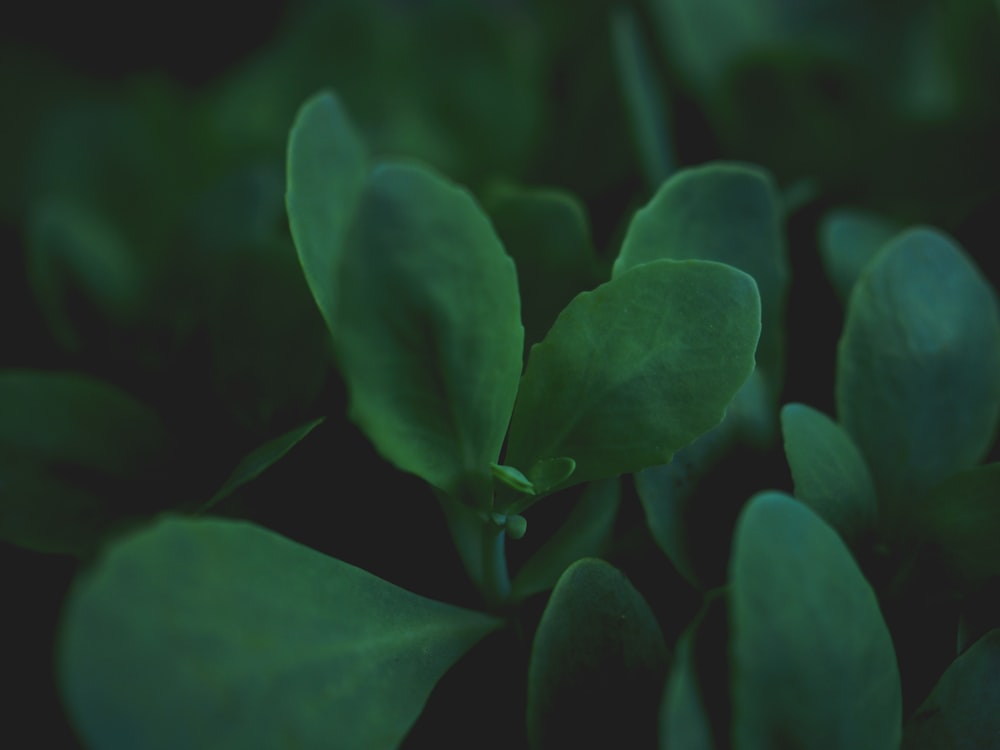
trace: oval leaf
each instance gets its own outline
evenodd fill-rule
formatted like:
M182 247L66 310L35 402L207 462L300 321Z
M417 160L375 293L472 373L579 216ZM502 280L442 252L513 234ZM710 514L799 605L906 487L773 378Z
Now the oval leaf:
M889 521L901 513L898 504L920 496L949 475L979 461L990 444L1000 411L1000 325L994 293L981 274L950 239L935 231L923 228L908 231L890 243L871 263L850 297L844 330L838 349L836 396L839 420L865 455Z
M1000 630L992 630L956 659L939 680L930 695L906 724L902 750L980 750L997 747L1000 736L1000 713L996 710L1000 702Z
M169 459L170 440L158 416L142 403L112 385L81 374L23 370L0 371L0 497L0 538L41 551L80 553L94 548L105 535L129 519L151 511L159 499L155 490Z
M682 170L661 186L649 203L635 214L614 265L615 276L639 264L659 259L715 261L733 266L751 275L757 283L761 300L762 329L757 358L758 367L765 370L775 397L781 386L784 352L784 319L789 271L782 225L782 208L774 182L768 173L759 168L733 163L715 163L704 166Z
M702 261L679 262L664 260L637 266L591 292L579 294L561 314L543 342L532 349L512 419L506 463L528 469L544 459L566 457L576 460L576 470L568 479L571 484L613 476L668 462L673 453L718 423L734 395L753 370L755 348L760 329L759 297L753 279L730 266Z
M560 578L544 612L533 642L529 667L527 705L528 736L533 748L615 747L626 735L634 746L652 745L655 737L658 704L666 673L668 655L659 625L645 600L619 571L603 561L587 558L574 563Z
M857 447L843 429L834 421L820 412L802 404L788 404L780 411L786 457L792 474L796 497L804 502L839 532L846 542L850 544L858 541L874 529L877 521L878 507L874 484L864 460Z
M309 287L331 331L336 335L334 322L339 284L337 271L345 239L361 195L368 169L365 146L339 101L331 92L321 92L303 104L297 115L289 136L287 160L287 183L286 204L291 232Z
M738 521L730 568L731 584L733 735L735 750L770 750L776 747L808 747L817 750L880 749L898 747L901 730L901 684L892 641L873 591L836 533L805 505L777 492L753 497Z
M156 748L395 748L418 717L431 690L444 672L481 638L501 624L497 619L416 596L361 570L246 522L167 519L116 544L70 593L57 656L61 691L72 721L88 746L98 750L127 747Z
M515 268L471 194L422 167L408 165L383 165L374 171L365 190L347 252L343 257L336 340L341 368L349 390L352 415L385 458L453 495L475 492L483 504L482 492L489 493L490 465L497 460L509 421L520 372L523 339Z

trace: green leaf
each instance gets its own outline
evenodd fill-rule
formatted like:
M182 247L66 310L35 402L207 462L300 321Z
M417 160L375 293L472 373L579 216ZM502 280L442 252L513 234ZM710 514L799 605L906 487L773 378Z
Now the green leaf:
M312 294L333 334L337 335L335 320L339 287L338 269L346 237L361 196L368 169L365 146L339 101L331 92L320 92L302 105L291 131L288 144L286 203L291 233Z
M784 318L789 272L783 229L783 215L780 198L771 176L762 169L741 164L720 162L682 170L661 186L649 203L635 214L614 265L614 277L638 265L660 259L717 261L739 269L754 277L760 293L762 326L757 358L758 367L766 371L770 389L776 394L781 386L784 357Z
M488 503L491 464L497 461L511 413L520 373L523 337L515 269L471 194L420 166L386 164L373 171L362 197L355 228L341 267L341 296L337 317L337 347L342 371L349 390L351 415L385 458L453 496L472 495L479 504Z
M245 457L236 467L220 488L199 510L200 514L206 512L231 495L242 486L252 481L281 459L319 425L325 421L325 416L299 426L265 442Z
M693 628L697 626L697 622L680 638L660 706L659 727L660 750L714 750L714 745L711 723L702 697L695 663L693 642L694 638Z
M792 403L782 407L781 416L785 453L793 478L796 497L804 502L841 534L847 544L857 542L875 529L878 513L878 504L873 481L864 460L856 446L840 425L822 413L805 405Z
M617 569L602 561L588 558L577 561L561 576L543 614L532 647L528 674L527 719L529 740L533 748L614 747L626 736L635 747L651 745L655 739L657 709L669 658L657 620L642 596Z
M596 269L597 263L584 206L574 195L559 190L519 188L507 185L495 185L488 191L484 202L497 233L517 268L526 348L540 341L545 335L560 312L575 295L596 285L598 281Z
M619 479L615 478L593 482L588 485L566 519L555 532L525 563L512 582L513 599L522 599L552 588L562 574L571 564L584 557L597 557L603 553L611 538L621 499Z
M738 750L807 747L817 750L880 749L898 747L901 730L901 686L891 637L881 614L877 598L837 533L804 504L779 493L764 493L751 499L738 522L730 564L732 648L733 746Z
M559 317L543 342L533 347L512 417L506 462L530 473L538 462L557 457L574 458L577 468L568 481L576 483L609 477L668 462L673 453L721 421L730 401L754 368L753 355L759 333L759 298L752 278L723 264L699 261L680 262L663 260L632 269L592 291L578 295Z
M115 228L85 206L66 199L50 199L35 206L28 220L26 262L29 282L56 339L67 349L79 350L86 335L80 328L86 324L86 316L94 316L91 326L120 328L134 325L148 290L145 272L125 240Z
M699 542L698 537L692 533L688 518L694 499L694 492L698 483L729 447L731 434L724 422L677 452L668 464L645 469L634 475L636 490L644 511L647 525L654 540L682 576L697 589L704 585L695 560L695 549Z
M416 596L356 568L246 522L166 519L117 543L72 590L66 606L57 656L59 686L70 716L83 741L94 750L118 748L373 748L396 748L420 713L435 683L470 647L502 623L494 618Z
M873 260L857 284L848 305L846 320L838 350L836 397L839 420L866 457L889 523L905 512L899 505L919 497L949 475L979 462L991 443L1000 410L1000 320L993 290L964 253L948 237L928 228L916 228L896 238Z
M851 291L866 266L883 246L903 228L899 225L871 212L846 208L832 211L823 218L819 230L819 248L826 274L842 303L846 304Z
M557 457L540 461L533 465L530 471L530 478L535 490L535 495L541 495L562 484L572 476L576 468L576 463L572 458L564 457Z
M1000 713L996 710L1000 702L1000 630L993 630L980 639L954 661L941 677L929 696L906 724L902 746L903 750L977 750L996 747L1000 732Z
M666 88L656 74L652 59L642 34L635 14L629 7L620 6L611 11L611 39L621 90L630 118L634 139L639 157L639 165L649 186L655 189L674 172L676 161L672 146L668 119L669 111L664 92Z
M992 463L956 473L932 490L925 500L914 506L910 521L916 537L915 543L928 545L938 564L942 563L957 576L957 581L962 588L976 588L994 576L1000 576L1000 547L997 543L997 531L1000 527L1000 463Z
M0 538L22 546L47 552L80 553L92 550L105 536L130 519L153 510L163 499L158 490L169 457L170 439L157 415L142 403L112 385L81 374L24 370L0 370L0 505Z
M533 483L519 470L513 467L502 465L495 463L491 463L490 466L493 477L505 485L521 493L533 495L535 491Z

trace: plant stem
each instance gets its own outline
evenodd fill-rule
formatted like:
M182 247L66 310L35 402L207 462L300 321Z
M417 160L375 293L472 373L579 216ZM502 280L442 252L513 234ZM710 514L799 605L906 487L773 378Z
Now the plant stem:
M506 540L506 529L487 520L483 524L483 542L482 546L483 560L483 593L489 605L493 608L501 608L508 602L511 591L511 584L507 565L505 548Z

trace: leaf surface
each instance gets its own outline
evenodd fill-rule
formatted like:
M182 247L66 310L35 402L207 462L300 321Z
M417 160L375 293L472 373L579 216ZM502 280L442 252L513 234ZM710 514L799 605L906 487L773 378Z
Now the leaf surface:
M1000 700L1000 630L992 630L957 658L941 677L929 696L906 724L902 750L973 750L995 747L1000 739L1000 713L996 710Z
M425 168L412 165L386 164L374 170L365 189L341 269L342 288L338 310L336 342L341 369L349 390L351 415L387 460L453 495L474 494L481 504L490 482L490 464L497 461L511 413L521 369L523 333L515 268L471 194Z
M804 504L779 493L765 493L751 498L738 523L730 566L732 647L733 745L736 750L771 749L777 747L807 747L819 750L880 749L898 747L901 730L901 687L892 640L872 590L837 533Z
M527 718L529 740L533 748L612 747L626 735L635 745L651 744L655 736L657 707L666 673L668 655L659 626L646 601L619 571L603 561L589 558L577 561L564 572L554 590L536 632L529 665Z
M396 748L418 716L436 682L471 646L502 623L496 619L417 596L354 567L249 523L208 519L186 520L166 519L117 543L72 590L64 615L58 653L59 683L71 719L88 746L98 750L125 747L166 748Z
M361 195L368 170L366 148L339 100L331 92L321 92L304 103L297 114L288 141L286 203L291 233L311 291L331 331L337 335L334 323L339 287L338 268L347 234Z
M553 587L563 572L575 561L585 557L596 557L601 554L611 538L621 501L620 481L616 478L590 483L569 515L552 536L525 563L512 582L512 590L515 598L524 598Z
M859 540L874 529L877 521L878 507L874 484L860 451L843 429L829 417L806 405L793 403L785 405L780 412L786 458L792 474L796 497L804 502L839 532L848 544Z
M917 228L898 236L871 263L852 293L838 350L836 396L839 421L862 450L890 521L904 512L899 504L912 502L949 475L977 463L989 447L1000 412L1000 324L994 292L975 266L949 238L931 229Z
M759 332L759 299L753 279L738 270L714 262L661 260L633 268L592 291L578 295L558 318L544 341L532 349L513 415L505 463L518 467L530 476L532 466L548 458L569 457L577 463L570 484L609 477L668 462L673 453L721 421L731 399L753 370L754 352Z

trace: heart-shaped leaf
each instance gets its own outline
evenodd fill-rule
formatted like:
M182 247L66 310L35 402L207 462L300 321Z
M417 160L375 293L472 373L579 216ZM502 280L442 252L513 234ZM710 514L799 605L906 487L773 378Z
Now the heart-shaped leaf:
M269 531L241 521L166 519L117 543L73 588L66 607L58 652L59 685L70 716L85 743L95 750L125 748L345 748L396 748L416 719L438 678L474 644L502 623L494 618L417 596L345 563L326 556Z
M1000 412L1000 324L994 292L973 264L951 240L934 230L919 227L896 238L870 263L851 296L838 352L836 394L839 420L861 450L874 478L888 523L907 513L901 504L910 503L951 474L977 463L990 445Z
M529 740L535 749L575 747L613 747L626 735L635 746L651 745L655 737L658 704L666 672L668 656L659 625L645 600L620 571L600 560L587 558L577 561L564 572L552 594L535 635L529 667L527 719Z
M807 747L819 750L883 749L897 747L901 732L901 688L893 644L873 591L837 533L804 504L779 493L765 493L751 498L738 523L730 566L731 583L730 604L732 636L733 747L737 750L770 750L778 746Z
M591 292L579 294L562 313L543 342L532 348L513 414L505 463L521 468L527 475L538 462L557 457L573 458L577 467L567 482L576 483L614 476L669 461L674 452L720 422L731 399L753 370L753 356L759 332L759 299L753 279L732 267L710 262L660 260L634 267Z

